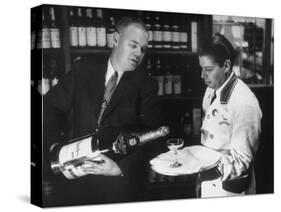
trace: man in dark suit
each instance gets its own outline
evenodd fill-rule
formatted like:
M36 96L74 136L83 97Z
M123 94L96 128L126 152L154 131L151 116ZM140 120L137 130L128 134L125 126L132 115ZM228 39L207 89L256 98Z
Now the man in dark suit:
M142 70L138 68L144 56L148 43L148 34L143 23L140 20L132 18L122 18L116 26L117 30L114 34L114 47L107 64L98 64L92 61L80 62L74 65L73 70L55 87L48 94L44 96L44 106L54 111L61 111L65 113L72 111L73 115L73 133L72 137L77 137L86 135L90 133L96 132L105 138L100 144L102 146L107 146L111 145L116 135L122 131L134 129L152 129L160 126L161 122L160 108L157 99L157 84ZM99 164L90 161L83 167L83 171L89 175L76 180L72 180L69 184L74 185L72 191L68 185L72 203L65 204L79 204L133 201L138 200L136 190L133 189L142 177L139 173L143 166L143 154L142 149L139 149L132 154L125 157L119 157L100 154L105 163Z

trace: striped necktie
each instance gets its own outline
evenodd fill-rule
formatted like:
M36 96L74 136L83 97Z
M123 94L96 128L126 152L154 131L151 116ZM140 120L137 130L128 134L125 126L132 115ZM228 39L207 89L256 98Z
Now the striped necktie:
M117 85L118 75L117 71L116 70L109 80L105 88L104 96L103 101L101 108L101 109L98 120L98 126L100 125L102 118L103 114L105 110L108 105L114 91Z
M117 84L118 74L116 70L109 80L105 88L104 99L108 104L114 91L116 87Z

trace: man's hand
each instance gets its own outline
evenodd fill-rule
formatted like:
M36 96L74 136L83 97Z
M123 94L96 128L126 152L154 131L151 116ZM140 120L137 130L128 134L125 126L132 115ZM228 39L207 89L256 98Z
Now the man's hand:
M81 166L83 171L88 174L100 175L111 176L121 176L122 174L122 172L116 162L115 162L108 157L102 154L99 154L99 161L103 161L104 162L99 162L95 161L95 157L93 160L88 160Z

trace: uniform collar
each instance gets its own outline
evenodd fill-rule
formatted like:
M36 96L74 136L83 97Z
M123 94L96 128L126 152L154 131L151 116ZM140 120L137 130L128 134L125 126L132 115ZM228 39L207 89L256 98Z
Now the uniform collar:
M223 84L220 88L215 91L218 98L219 97L220 99L220 103L223 104L227 104L229 100L233 90L238 81L237 77L232 71L230 75L228 78Z

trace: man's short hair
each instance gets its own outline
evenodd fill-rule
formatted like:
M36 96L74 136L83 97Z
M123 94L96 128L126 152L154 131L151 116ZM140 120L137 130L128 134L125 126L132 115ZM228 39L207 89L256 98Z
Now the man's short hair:
M223 66L224 63L228 58L231 62L231 67L233 67L235 56L235 51L232 45L229 40L226 39L222 34L216 33L211 39L204 42L199 49L198 54L199 52L199 56L207 55L212 57L216 63L217 62L220 66Z
M120 33L122 32L122 30L131 25L136 25L141 28L145 31L147 32L147 30L144 23L140 18L134 17L123 17L117 22L116 27L116 31Z

